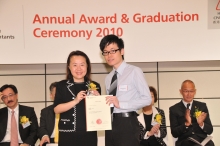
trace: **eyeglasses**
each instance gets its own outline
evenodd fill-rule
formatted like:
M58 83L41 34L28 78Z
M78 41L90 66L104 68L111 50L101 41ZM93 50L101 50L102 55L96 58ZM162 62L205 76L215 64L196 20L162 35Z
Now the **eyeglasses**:
M121 49L117 49L115 50L108 51L102 52L103 57L104 56L106 56L110 54L114 54L119 50Z
M194 90L183 90L184 95L185 94L189 94L187 93L192 94L196 91Z
M8 96L4 95L6 96L2 96L1 100L2 99L3 102L6 98L10 97L10 98L14 96L16 94L9 94Z

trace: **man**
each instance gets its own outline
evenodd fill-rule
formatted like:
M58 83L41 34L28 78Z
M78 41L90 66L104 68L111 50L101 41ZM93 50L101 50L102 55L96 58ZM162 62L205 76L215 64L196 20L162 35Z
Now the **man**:
M199 145L187 139L191 137L195 139L200 142L201 142L209 135L213 132L213 128L212 124L210 120L208 109L205 103L194 100L193 100L196 93L196 91L195 84L190 80L186 80L182 83L181 87L180 92L183 98L180 102L174 105L169 108L170 116L170 120L171 132L173 136L174 137L179 139L176 142L176 146L199 146ZM208 146L214 146L214 142L210 141L205 145Z
M30 146L30 145L34 146L37 139L37 133L38 125L37 118L35 113L34 108L25 106L18 104L18 93L17 89L14 85L10 85L6 84L7 85L3 85L0 89L0 97L1 99L7 107L0 109L0 146L14 146L18 145L23 146Z
M150 105L152 99L150 95L148 84L147 84L142 70L135 66L128 64L123 60L124 56L124 44L123 40L114 35L107 35L101 40L100 45L100 49L108 65L112 66L113 70L108 74L105 80L106 90L108 95L114 95L106 97L107 104L114 104L113 115L112 131L106 131L105 136L105 146L139 146L139 137L140 131L136 111L141 108L145 106Z
M54 106L52 105L49 106L41 110L40 125L39 129L38 130L38 135L41 140L40 142L40 146L46 146L46 143L54 143L55 131L55 119ZM57 82L55 82L51 84L49 88L50 92L50 97L52 101L54 101L56 90L56 86Z

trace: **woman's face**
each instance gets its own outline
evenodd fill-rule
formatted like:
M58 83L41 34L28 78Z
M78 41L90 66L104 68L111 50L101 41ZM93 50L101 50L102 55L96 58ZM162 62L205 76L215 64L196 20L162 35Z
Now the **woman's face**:
M70 62L69 67L70 71L73 76L74 82L84 82L84 78L87 72L87 66L86 59L82 56L73 56L70 58Z
M153 92L149 92L151 93L152 100L152 104L150 105L154 105L154 96Z

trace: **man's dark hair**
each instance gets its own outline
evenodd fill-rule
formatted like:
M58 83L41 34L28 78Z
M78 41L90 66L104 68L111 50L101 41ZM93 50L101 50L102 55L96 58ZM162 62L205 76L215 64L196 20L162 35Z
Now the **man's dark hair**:
M18 91L15 85L10 84L6 84L4 85L0 88L0 92L1 92L8 88L11 88L16 95L18 92Z
M149 86L150 92L152 92L154 96L154 103L156 103L158 98L157 97L157 93L156 89L152 86Z
M57 83L58 82L55 82L51 83L51 84L49 88L50 92L52 92L52 89L56 87Z
M124 43L122 39L115 35L111 34L112 35L108 35L104 37L103 37L99 45L101 51L103 52L104 48L109 45L111 44L115 44L113 43L117 44L118 48L118 49L122 50L120 49L124 49ZM123 60L124 58L124 56L122 55Z

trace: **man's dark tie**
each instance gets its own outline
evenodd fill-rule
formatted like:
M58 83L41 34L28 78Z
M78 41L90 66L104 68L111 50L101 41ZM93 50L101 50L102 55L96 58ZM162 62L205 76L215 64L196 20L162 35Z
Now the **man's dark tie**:
M110 87L109 94L110 95L116 96L117 88L117 72L116 70L112 78ZM113 111L114 107L111 107L111 113L113 113Z
M187 109L189 109L190 105L190 103L187 104Z

